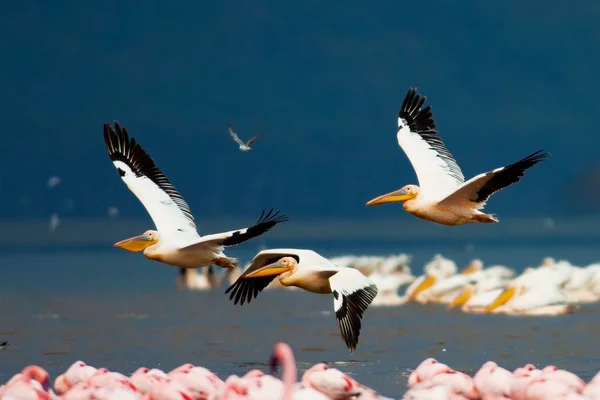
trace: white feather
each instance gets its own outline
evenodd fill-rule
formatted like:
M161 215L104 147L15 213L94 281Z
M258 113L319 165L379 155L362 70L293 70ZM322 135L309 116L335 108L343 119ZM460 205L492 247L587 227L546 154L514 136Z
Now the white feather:
M452 158L444 157L416 132L411 131L402 118L398 118L398 128L397 139L399 144L409 159L416 173L421 191L428 198L437 199L441 200L446 196L451 193L460 185L464 182L464 177L458 165Z
M163 190L150 179L145 176L136 176L128 165L120 161L114 161L113 163L117 169L124 171L122 179L128 187L136 196L144 206L150 215L158 231L167 235L178 231L199 236L196 230L195 223L183 213L181 207L186 207L189 212L189 207L185 201L181 200L178 204Z

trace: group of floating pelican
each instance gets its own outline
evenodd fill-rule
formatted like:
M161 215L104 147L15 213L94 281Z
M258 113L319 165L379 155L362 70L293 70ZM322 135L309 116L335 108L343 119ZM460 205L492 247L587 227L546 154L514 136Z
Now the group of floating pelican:
M307 369L302 375L301 381L297 382L298 371L292 349L285 343L281 342L274 345L271 363L273 369L279 364L283 366L282 380L254 368L242 376L232 375L223 380L206 368L187 363L167 372L157 368L140 367L129 376L102 368L96 368L81 361L76 361L62 374L55 379L52 390L49 373L41 367L34 365L25 368L0 387L0 400L218 400L390 400L358 382L338 369L328 367L325 363L319 363ZM472 377L432 358L428 358L419 364L411 373L408 379L408 390L402 395L404 400L600 400L600 372L587 383L575 374L550 365L538 370L532 363L518 368L512 372L491 361L485 362Z
M123 181L142 203L154 221L156 229L119 242L114 245L129 251L142 252L149 259L185 269L215 266L233 270L239 262L223 253L225 248L237 245L265 233L280 223L288 220L287 216L271 211L262 213L256 224L246 228L202 236L198 232L192 212L186 201L148 154L132 136L115 121L114 126L104 123L104 139L109 156ZM423 107L426 99L411 88L406 95L398 116L397 140L414 167L420 186L411 185L369 201L367 205L404 201L404 209L417 217L436 223L453 226L471 223L488 223L499 222L495 217L480 211L493 193L519 181L527 169L544 159L549 154L538 151L517 162L476 176L466 182L461 170L437 133L430 106ZM226 291L235 304L249 303L278 276L280 285L298 287L313 293L332 295L335 314L342 337L351 352L356 348L360 331L362 314L377 297L385 298L389 285L387 279L378 279L385 273L383 268L367 276L357 268L327 259L309 249L265 249L256 255L248 266ZM439 284L432 283L432 279L449 280L452 274L441 269L431 273L409 298L418 300L437 289ZM476 290L488 294L487 286L476 286L479 281L471 280ZM482 271L470 276L495 275L488 271ZM514 287L515 293L522 289ZM478 291L473 297L480 297ZM488 283L487 278L480 281Z
M482 260L474 259L460 271L455 262L438 254L425 265L421 276L413 275L410 265L411 257L404 254L385 256L343 256L330 258L331 262L341 267L357 270L375 284L378 291L370 306L399 306L412 302L422 304L445 304L449 310L459 309L466 313L483 313L531 316L538 315L559 315L575 312L577 304L594 302L600 300L600 263L594 263L584 267L576 266L565 260L557 261L550 257L544 258L538 267L526 267L518 277L513 269L505 266L495 265L484 267ZM207 290L220 288L225 280L234 283L239 275L228 272L219 276L211 268L203 273L187 272L180 281L182 287L192 290ZM274 281L268 288L283 288Z

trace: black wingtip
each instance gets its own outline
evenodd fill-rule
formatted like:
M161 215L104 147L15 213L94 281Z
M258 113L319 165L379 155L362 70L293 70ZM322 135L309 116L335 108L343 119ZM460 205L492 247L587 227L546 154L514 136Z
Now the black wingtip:
M287 222L291 219L288 216L283 214L281 216L279 210L275 212L272 207L268 212L265 210L261 211L261 215L255 224L255 226L263 224L271 224L275 225L282 222Z
M421 133L437 133L430 106L422 108L427 98L428 97L418 94L416 88L412 87L408 91L404 99L398 115L398 117L404 120L411 131Z
M521 161L526 162L532 163L532 165L544 160L549 157L553 155L552 154L548 152L546 152L542 149L540 149L526 157Z

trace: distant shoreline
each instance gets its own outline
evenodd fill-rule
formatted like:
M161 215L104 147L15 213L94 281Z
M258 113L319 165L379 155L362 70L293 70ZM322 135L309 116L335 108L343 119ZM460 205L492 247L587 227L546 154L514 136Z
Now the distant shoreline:
M600 239L600 217L580 217L550 220L541 218L530 219L524 218L503 218L499 224L481 224L458 227L446 227L433 224L413 218L403 219L298 219L279 225L265 235L265 239L280 240L296 239L301 240L368 240L373 241L412 240L419 239L428 240L529 239ZM54 232L49 231L49 220L0 220L0 239L3 246L18 245L99 245L120 240L140 233L153 228L152 221L144 219L64 219ZM199 223L200 234L207 234L239 228L252 224L255 220L232 219L204 220Z

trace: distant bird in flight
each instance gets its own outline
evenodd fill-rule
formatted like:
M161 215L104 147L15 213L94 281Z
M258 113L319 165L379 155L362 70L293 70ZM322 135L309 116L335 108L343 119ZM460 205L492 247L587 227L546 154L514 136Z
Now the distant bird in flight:
M386 203L404 201L403 207L408 212L420 218L440 224L452 226L470 223L493 223L498 222L495 216L481 212L490 196L496 192L518 182L526 170L546 158L549 154L539 150L514 163L476 176L465 182L463 174L457 163L444 144L436 129L430 106L422 108L427 97L418 94L415 88L411 88L406 95L399 113L397 136L398 143L409 159L416 173L420 187L415 185L407 185L398 190L382 195L367 202L368 207Z
M232 268L237 266L237 260L226 256L223 252L225 247L234 246L265 233L281 222L287 221L288 217L272 211L263 212L255 225L226 232L202 236L198 233L193 215L187 203L178 191L156 165L153 160L133 137L129 137L128 132L115 121L114 129L108 123L104 123L104 139L109 156L123 181L145 207L155 224L158 230L149 230L141 235L118 242L114 245L129 251L138 252L142 251L147 258L174 266L186 268L197 268L214 264L224 268Z
M235 142L239 144L239 149L242 151L247 151L251 150L251 145L261 136L268 130L266 129L257 135L248 140L245 144L232 129L231 125L229 125L229 131L232 137L235 141Z

